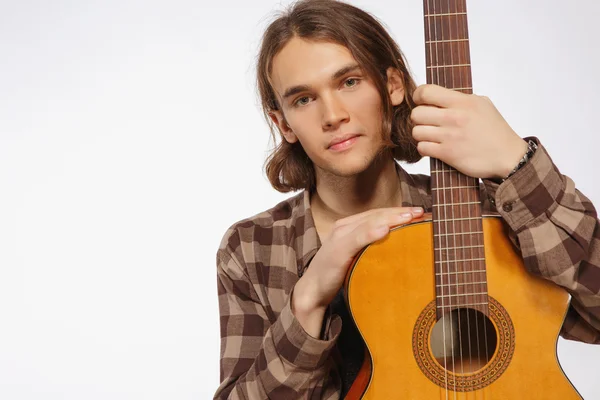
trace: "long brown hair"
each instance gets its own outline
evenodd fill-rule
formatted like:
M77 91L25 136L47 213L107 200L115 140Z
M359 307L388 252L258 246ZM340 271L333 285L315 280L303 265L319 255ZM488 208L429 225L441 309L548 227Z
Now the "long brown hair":
M302 0L293 4L267 27L263 35L257 63L257 86L264 115L270 128L273 141L277 144L276 126L268 114L280 108L269 79L272 69L272 61L279 51L294 37L320 42L330 42L345 46L365 72L373 81L381 96L383 105L382 132L386 146L392 150L393 158L413 164L421 158L412 135L411 111L415 106L412 96L416 86L409 72L404 56L399 47L379 21L372 15L352 5L336 0ZM317 184L313 164L298 141L292 144L282 138L265 162L266 174L273 187L281 193L303 189L313 190ZM392 106L386 87L387 77L386 71L391 66L400 72L405 92L405 99L399 106Z

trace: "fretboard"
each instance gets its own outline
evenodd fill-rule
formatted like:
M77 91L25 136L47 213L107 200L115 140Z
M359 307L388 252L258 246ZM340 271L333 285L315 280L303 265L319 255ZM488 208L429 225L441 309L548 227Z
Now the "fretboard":
M438 317L458 307L470 307L487 313L487 284L484 255L480 196L478 180L462 174L443 162L432 158L431 163L435 272L437 308ZM466 4L466 0L424 0L424 10L427 82L466 93L472 93L471 69Z

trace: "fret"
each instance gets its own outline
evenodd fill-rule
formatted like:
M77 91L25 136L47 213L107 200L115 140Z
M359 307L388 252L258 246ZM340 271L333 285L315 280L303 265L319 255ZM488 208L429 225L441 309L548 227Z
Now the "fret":
M425 18L425 41L440 40L468 39L468 33L464 26L464 22L466 22L466 17L463 15L450 15L440 18Z
M473 88L472 87L456 88L454 88L449 86L445 89L460 90L473 90ZM457 172L453 170L445 171L439 171L435 170L430 172L433 174L437 174L439 172Z
M448 13L430 14L424 14L425 17L435 17L448 16L463 15L467 15L467 13L465 12L458 12L456 13Z
M436 275L452 275L470 273L484 273L486 272L485 268L484 270L461 271L449 272L443 273L445 272L436 272ZM435 261L435 263L444 263L457 262L478 261L483 261L486 259L484 258L474 258L474 259L452 260L439 261Z
M488 305L488 302L482 302L480 303L457 304L441 305L438 304L437 306L440 307L446 308L451 307L462 306L460 307L469 306Z
M433 40L425 41L426 44L439 43L443 43L462 42L467 42L470 40L467 38L462 38L460 39L439 40Z
M482 295L486 295L488 294L487 291L486 292L472 293L457 294L449 295L441 295L437 297L450 297L469 296Z
M446 173L446 172L450 173L454 173L459 174L457 170L453 169L454 168L444 169L442 166L442 169L435 169L431 170L431 173Z
M449 284L444 284L436 285L436 287L448 287L453 288L457 286L468 285L487 284L487 282L483 281L479 282L468 282Z
M434 207L451 206L477 204L481 204L478 202L460 202L456 203L447 203L433 204L433 208Z
M447 285L444 290L450 290L453 286L456 290L457 286L456 285L460 283L464 283L465 284L457 289L462 288L466 290L475 288L468 285L474 285L473 281L486 281L486 277L485 273L478 272L472 275L466 274L443 274L435 277L436 291L439 295L443 289L445 288L439 285Z
M424 3L424 13L434 12L447 13L453 13L466 12L466 0L459 0L450 2L445 0L425 0Z
M478 189L479 191L479 186L449 186L449 187L431 188L432 191L435 190L455 189Z
M476 285L468 283L464 283L460 285L455 284L454 286L450 284L441 286L442 285L436 285L437 296L436 297L440 298L444 297L447 298L451 298L453 297L460 301L463 301L467 299L467 296L482 296L488 294L487 290L487 286L484 281L484 284Z
M434 249L437 251L448 250L456 250L474 248L482 248L485 246L481 245L473 245L471 246L466 246L452 247L442 248L438 248Z
M432 39L427 41L425 48L427 58L430 62L428 65L449 63L448 64L470 64L469 49L469 39L462 37L454 37L450 38L446 37L441 38L436 40Z
M483 234L483 231L474 231L472 232L464 232L450 233L438 234L434 234L434 236L447 236L464 235L468 235Z
M428 68L426 73L428 81L426 82L439 85L449 89L453 89L453 86L470 87L473 85L469 67L460 68ZM440 60L438 64L443 64L444 60Z
M470 64L459 64L455 65L447 65L429 66L425 67L431 69L436 68L443 68L460 67L469 67L472 65Z
M480 217L472 217L468 218L463 218L445 219L437 219L433 222L452 222L470 220L478 220L482 218Z
M434 213L433 218L434 229L441 231L439 232L447 233L467 231L474 229L481 229L481 224L482 218L479 216L467 218L444 219L440 219L440 217L450 216L451 215L443 214L436 216ZM448 238L444 238L445 241L452 240ZM465 238L469 240L469 237Z

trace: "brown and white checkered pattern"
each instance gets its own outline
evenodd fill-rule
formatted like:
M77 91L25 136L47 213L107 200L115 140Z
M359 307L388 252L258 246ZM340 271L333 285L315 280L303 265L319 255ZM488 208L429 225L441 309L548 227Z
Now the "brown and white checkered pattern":
M336 340L342 329L338 315L326 316L322 337L317 339L307 334L291 312L289 299L295 284L320 246L311 212L308 192L303 192L282 202L271 209L233 225L225 234L217 254L217 272L221 335L220 385L215 394L214 399L337 399L340 395L340 378L337 365ZM511 239L521 250L527 269L566 288L572 294L572 302L561 333L563 337L590 343L600 343L600 226L595 209L589 200L575 188L573 181L560 173L536 138L532 138L539 146L533 158L520 170L500 185L486 180L482 183L482 207L489 212L498 212L511 229ZM431 210L431 197L428 176L410 174L398 167L404 206L421 206Z

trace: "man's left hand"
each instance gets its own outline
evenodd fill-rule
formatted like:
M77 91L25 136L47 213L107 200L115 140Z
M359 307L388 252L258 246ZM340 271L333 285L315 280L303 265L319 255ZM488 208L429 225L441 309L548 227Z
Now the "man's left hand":
M463 93L435 85L422 85L415 90L413 97L416 105L411 114L411 119L414 123L413 136L418 143L418 150L421 155L436 158L455 168L466 175L478 178L488 178L492 179L505 178L518 163L527 150L527 143L514 132L490 100L486 97Z

